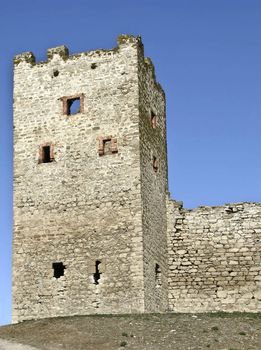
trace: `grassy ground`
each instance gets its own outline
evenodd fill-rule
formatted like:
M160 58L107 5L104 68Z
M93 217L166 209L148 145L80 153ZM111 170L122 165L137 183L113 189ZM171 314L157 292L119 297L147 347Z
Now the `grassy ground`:
M261 349L261 314L234 313L230 314L224 313L215 313L211 314L168 314L105 316L80 316L46 319L35 321L29 321L14 325L0 327L0 338L12 340L37 347L43 350L116 350L120 349L145 350L186 350L190 349L241 350Z

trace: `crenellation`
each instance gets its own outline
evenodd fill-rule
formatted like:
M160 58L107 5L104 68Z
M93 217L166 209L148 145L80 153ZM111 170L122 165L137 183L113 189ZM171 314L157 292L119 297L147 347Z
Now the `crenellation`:
M139 36L136 37L131 35L120 35L117 40L117 46L111 49L97 49L79 53L70 54L68 48L64 45L59 46L47 49L47 60L37 62L35 57L32 52L26 52L19 54L14 57L14 64L17 65L22 62L30 63L33 66L43 66L48 65L53 63L56 64L56 58L61 59L65 61L69 59L75 62L79 59L88 57L92 59L94 58L98 59L107 57L109 59L116 54L118 54L121 49L123 50L127 49L131 47L136 48L136 47L143 48L143 45ZM94 70L97 67L92 66ZM126 52L127 57L129 52ZM95 65L95 62L92 63Z
M47 55L48 61L50 61L52 60L57 56L63 59L63 60L67 60L69 57L69 51L67 47L63 45L61 46L56 47L52 48L49 48L47 51Z
M34 65L36 62L34 54L31 52L24 52L24 53L17 55L14 57L14 65L19 65L19 63L24 62L28 63L32 65Z
M118 36L117 41L118 47L124 46L128 46L128 47L133 44L136 46L137 45L139 45L139 47L143 48L143 43L142 45L141 37L139 36L135 36L127 34L123 34Z

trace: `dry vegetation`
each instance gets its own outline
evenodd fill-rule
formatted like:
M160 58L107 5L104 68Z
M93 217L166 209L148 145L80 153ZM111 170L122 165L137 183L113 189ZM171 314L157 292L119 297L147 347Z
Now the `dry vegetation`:
M69 350L116 350L120 349L147 350L185 350L192 349L241 350L261 349L261 314L255 314L235 313L231 314L223 313L215 313L211 314L167 314L107 316L80 316L46 319L35 321L28 321L15 325L0 327L0 338L7 339L34 346L43 350L58 350L62 349Z

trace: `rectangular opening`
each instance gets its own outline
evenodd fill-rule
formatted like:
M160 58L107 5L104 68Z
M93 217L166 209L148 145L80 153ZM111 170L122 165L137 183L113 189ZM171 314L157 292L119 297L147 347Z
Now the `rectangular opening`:
M151 110L151 125L153 129L156 129L157 127L157 118L155 113Z
M72 99L68 99L67 102L67 115L73 115L79 113L80 113L81 109L81 107L80 98L76 98Z
M54 161L54 153L53 144L49 143L47 143L45 144L40 146L39 149L39 156L38 163L49 163Z
M53 263L52 265L54 272L53 277L55 277L57 279L61 277L62 276L64 276L64 271L66 267L64 266L62 262L56 262L58 263Z
M104 143L103 148L104 146L104 153L105 155L111 153L111 139L108 139L103 141Z
M153 156L153 169L156 174L158 171L159 166L159 162L157 157Z
M159 264L156 263L155 268L155 277L156 287L160 287L162 285L161 276L161 269L159 265Z
M99 281L101 277L101 271L99 270L99 266L101 263L101 261L97 260L96 259L95 266L95 273L93 274L94 284L98 285L99 283Z
M117 138L110 136L105 136L107 137L101 136L100 136L97 138L99 142L99 146L98 151L100 156L117 153L118 152L117 139Z
M51 156L50 152L51 152L50 146L43 146L42 153L43 151L43 157L42 162L45 163L51 162Z
M63 114L68 116L73 115L80 113L83 113L84 109L84 103L83 105L84 95L82 94L76 94L78 95L69 96L65 96L59 99L61 99L63 103Z

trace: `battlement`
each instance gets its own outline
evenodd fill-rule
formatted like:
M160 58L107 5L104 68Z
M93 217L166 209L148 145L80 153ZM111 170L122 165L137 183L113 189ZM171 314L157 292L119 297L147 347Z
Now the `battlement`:
M144 57L144 49L142 41L141 36L135 36L127 34L122 34L117 37L117 46L110 49L99 49L91 50L79 53L70 54L69 49L64 45L59 46L47 49L47 60L38 62L33 52L26 52L16 55L13 60L14 64L14 69L17 70L23 69L27 67L31 68L36 67L43 67L49 64L52 66L54 64L59 64L59 62L71 62L76 65L79 59L84 58L94 60L99 60L105 57L114 59L120 52L132 47L137 50L137 54L141 59L145 68L153 81L157 90L165 97L165 93L159 82L157 81L155 72L155 68L152 61L149 57ZM93 61L92 65L92 69L96 67L97 63Z
M98 49L70 55L69 50L65 45L58 46L53 48L47 48L47 60L38 62L37 63L36 58L33 52L26 52L19 54L14 57L14 65L16 66L23 62L32 65L30 66L46 64L56 58L60 58L65 61L69 59L75 59L82 56L97 56L106 55L110 56L118 52L121 48L125 48L127 46L138 46L143 50L143 45L140 36L135 36L126 34L122 34L117 37L117 46L111 49ZM150 60L150 65L152 64Z

